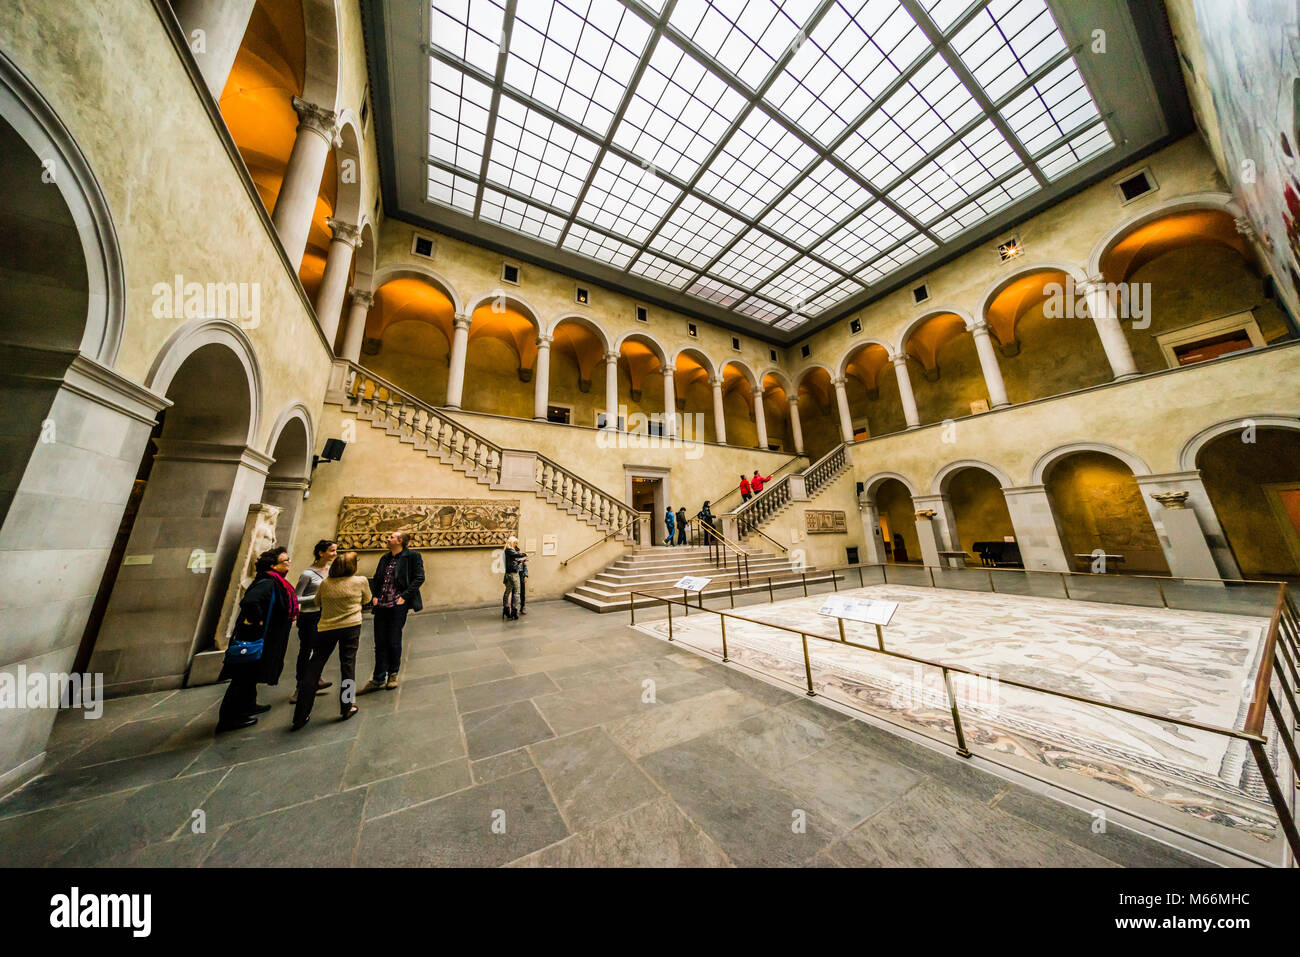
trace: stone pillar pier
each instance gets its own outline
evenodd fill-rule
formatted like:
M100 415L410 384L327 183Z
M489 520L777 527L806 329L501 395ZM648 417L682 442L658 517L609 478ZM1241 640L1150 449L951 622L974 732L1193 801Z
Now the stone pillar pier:
M930 523L932 527L938 551L957 549L959 540L952 509L946 495L942 494L912 496L913 504L919 517L921 511L930 511L934 513ZM948 562L940 558L937 564L945 567ZM922 522L918 521L918 528Z
M853 442L853 431L851 415L846 388L846 376L835 376L832 381L835 391L842 442L849 443Z
M975 323L971 330L973 336L980 365L989 395L992 408L999 408L1009 405L1006 389L991 339L987 322L980 320Z
M725 414L722 389L723 381L722 376L714 376L709 379L709 383L712 389L716 440L719 444L726 444L726 435Z
M804 442L799 414L798 395L790 396L788 402L790 419L795 453L801 455L805 453Z
M937 514L934 509L923 508L915 512L916 521L915 526L919 541L923 562L927 566L941 567L942 563L939 552L945 548L939 537L939 529L936 523Z
M1172 576L1178 578L1215 580L1220 576L1214 558L1194 511L1185 505L1189 494L1185 491L1171 492L1154 492L1148 497L1160 505L1152 511L1155 528ZM1197 584L1212 585L1214 581L1204 581Z
M1083 295L1115 379L1125 379L1139 374L1131 350L1115 312L1114 306L1107 294L1105 278L1098 276L1078 285L1078 289Z
M764 389L760 386L754 388L751 393L754 402L756 429L757 427L757 448L767 451L768 445L768 437L765 419L765 410L763 401Z
M351 303L341 354L341 358L355 363L359 361L368 313L374 302L374 294L353 287L349 292Z
M172 6L205 83L214 100L219 100L224 90L255 5L255 0L173 0Z
M538 421L547 421L547 411L549 400L550 349L554 337L550 335L539 335L536 340L538 351L535 363L535 370L534 382L535 386L534 407L534 419Z
M604 359L606 366L606 428L610 431L618 431L618 370L617 365L619 354L616 350L605 353Z
M1239 579L1243 576L1227 543L1225 534L1210 501L1198 470L1138 476L1136 480L1155 525L1171 569L1171 574L1192 577L1220 577L1224 579ZM1175 571L1175 558L1169 553L1174 540L1166 544L1166 536L1160 530L1172 509L1158 506L1156 496L1167 493L1185 493L1182 497L1183 511L1190 512L1196 518L1201 537L1212 556L1215 573L1211 575L1192 575L1191 571ZM1177 559L1179 567L1189 567L1184 556L1191 553L1185 547ZM1184 521L1184 516L1179 515L1174 522Z
M907 353L900 353L890 358L896 370L896 375L907 428L916 428L921 424L907 366Z
M675 370L671 368L665 368L663 372L664 382L664 437L669 438L675 437L678 433L675 388Z
M879 517L874 498L868 493L864 492L859 498L859 505L861 520L863 524L865 551L865 561L869 564L885 564L887 560L882 533L879 526Z
M335 141L336 113L294 96L292 103L300 119L294 144L272 217L291 266L296 271L301 264L328 154Z
M316 303L317 318L327 342L333 347L346 291L349 271L354 252L361 242L360 230L355 226L331 217L326 220L332 232L332 240L329 248L326 265Z
M1003 488L1003 492L1023 561L1027 570L1071 571L1071 568L1052 509L1045 485Z
M447 408L460 409L462 404L469 329L473 318L466 314L457 314L454 319L454 330L450 353L450 364L446 403Z

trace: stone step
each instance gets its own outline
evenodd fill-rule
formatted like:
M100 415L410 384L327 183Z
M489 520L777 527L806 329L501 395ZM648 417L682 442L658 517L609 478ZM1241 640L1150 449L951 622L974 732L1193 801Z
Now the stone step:
M611 581L603 580L598 576L588 580L574 590L580 591L586 588L594 593L613 594L635 590L671 589L682 576L673 575L634 581ZM788 565L781 568L766 569L761 573L751 570L749 579L766 581L769 576L775 581L793 578L797 580L801 572ZM709 569L694 577L710 578L714 583L723 583L743 578L743 574L732 570L726 571ZM810 566L804 570L809 573L819 572L815 566Z
M587 594L579 594L580 590L567 593L564 598L597 613L604 613L626 611L632 606L632 598L627 594L602 598ZM768 590L767 580L759 582L753 580L749 586L734 587L733 593L737 595L751 594ZM832 579L832 572L818 572L816 575L809 573L806 580L809 585L829 583ZM652 607L659 604L654 598L636 597L635 602L637 608ZM716 594L706 589L705 600L710 606L716 608L716 600L725 594L725 590ZM801 583L802 579L798 577L785 580L774 579L773 585ZM680 592L674 593L665 590L665 596L680 598ZM681 609L677 608L674 612L675 616ZM692 602L697 597L692 595Z
M687 575L698 577L715 577L725 574L735 574L736 565L732 564L724 567L714 566L712 564L679 569L661 569L638 573L604 571L592 577L591 581L609 585L635 584L648 581L665 580L675 581ZM794 570L794 566L788 561L777 562L750 563L748 573L752 576L786 573Z

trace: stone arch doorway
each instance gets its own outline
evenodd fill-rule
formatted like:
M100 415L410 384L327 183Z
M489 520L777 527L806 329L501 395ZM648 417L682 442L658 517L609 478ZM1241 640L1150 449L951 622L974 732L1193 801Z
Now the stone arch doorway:
M979 560L981 550L999 553L1011 551L1003 548L983 549L976 547L984 543L992 543L999 546L1005 545L1008 538L1015 541L1015 531L1003 491L1003 483L988 469L973 465L957 468L945 475L941 483L941 492L947 505L948 528L951 549L967 551Z
M250 344L238 328L224 321L197 322L176 332L155 364L150 380L172 403L140 469L148 478L90 660L91 670L103 673L106 693L125 694L181 686L194 652L210 646L249 506L261 497L271 458L249 446L260 419L260 377Z
M273 439L269 449L273 461L269 469L261 501L281 508L277 523L277 543L293 552L298 522L304 495L310 483L312 454L314 447L310 415L301 404L296 404L283 414L280 421L272 431Z
M1108 554L1122 556L1122 563L1108 562L1107 572L1168 575L1170 570L1148 509L1131 467L1115 455L1096 450L1081 450L1068 453L1052 461L1044 471L1044 483L1071 570L1086 572L1093 570L1092 553L1099 549Z
M1235 427L1203 443L1194 460L1225 537L1244 578L1300 578L1300 431L1294 428L1262 427L1252 430Z

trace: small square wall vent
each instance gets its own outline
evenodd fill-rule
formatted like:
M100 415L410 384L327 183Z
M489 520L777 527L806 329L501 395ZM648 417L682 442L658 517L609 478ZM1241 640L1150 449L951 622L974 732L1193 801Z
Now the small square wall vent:
M646 307L641 306L637 306L635 310L635 316L637 321L644 323L648 323L648 311Z
M853 318L849 324L850 334L855 335L861 333L862 329L862 323L860 318Z
M778 362L778 358L777 353L775 349L770 349L769 351L771 362Z
M809 344L803 344L800 349L800 354L802 358L809 358L811 354L811 349Z
M1001 262L1007 262L1015 259L1019 257L1023 254L1023 246L1019 236L1014 236L999 244L997 250Z
M518 285L519 283L520 271L517 265L508 263L504 263L502 269L502 273L501 277L503 282Z
M1115 184L1121 198L1121 206L1126 204L1157 189L1156 184L1148 169L1145 168L1121 180Z
M930 298L927 285L923 284L916 287L912 290L913 297L916 304L922 303L926 301Z
M428 259L433 259L435 252L435 240L431 237L425 236L418 234L413 234L411 250L413 255Z

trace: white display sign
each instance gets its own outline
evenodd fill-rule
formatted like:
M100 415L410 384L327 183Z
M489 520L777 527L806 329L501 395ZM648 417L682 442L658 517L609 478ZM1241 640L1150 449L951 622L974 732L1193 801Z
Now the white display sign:
M888 625L898 607L898 602L885 600L857 598L848 596L834 595L827 596L818 612L824 615L878 625Z
M682 590L698 592L703 591L711 581L711 578L687 576L682 578L677 582L675 587Z
M557 537L555 534L543 535L542 542L542 555L547 556L552 556L557 554Z

